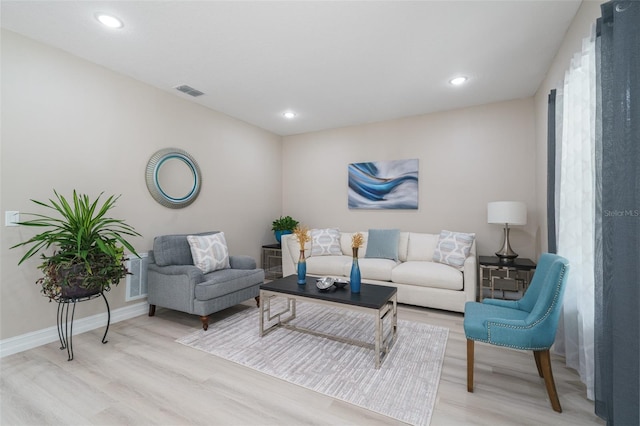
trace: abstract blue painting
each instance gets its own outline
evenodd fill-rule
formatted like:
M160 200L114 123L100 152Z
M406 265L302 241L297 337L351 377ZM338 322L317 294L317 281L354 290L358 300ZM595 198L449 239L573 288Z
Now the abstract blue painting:
M418 209L418 159L409 159L407 160L383 161L360 163L351 163L348 167L348 208L353 209Z

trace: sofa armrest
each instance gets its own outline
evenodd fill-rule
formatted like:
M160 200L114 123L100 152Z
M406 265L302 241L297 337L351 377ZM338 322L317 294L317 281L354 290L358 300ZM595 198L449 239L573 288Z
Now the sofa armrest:
M257 268L257 264L255 259L250 256L244 255L234 255L229 257L230 266L232 269L251 270Z
M474 241L470 250L470 254L466 259L463 266L464 286L464 292L466 296L466 301L476 301L478 283L477 279L478 275L478 266L476 248L476 241Z
M283 276L285 277L296 273L297 264L294 261L292 255L291 248L289 243L289 239L296 237L292 234L282 235L281 241L282 257L282 266ZM300 253L296 253L297 256Z

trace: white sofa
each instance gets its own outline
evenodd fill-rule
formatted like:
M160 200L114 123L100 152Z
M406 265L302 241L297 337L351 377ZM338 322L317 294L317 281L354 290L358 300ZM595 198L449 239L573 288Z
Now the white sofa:
M365 258L368 236L368 232L361 232L365 239L365 245L358 250L358 260L363 283L390 285L398 288L398 302L406 304L459 312L464 312L465 302L476 300L477 275L477 258L475 239L472 245L468 256L460 269L432 260L440 234L433 234L409 232L401 232L398 244L398 261L379 258ZM316 256L311 256L311 242L305 246L305 255L308 275L317 276L349 277L352 263L351 233L340 231L340 242L341 254ZM282 239L282 268L284 277L296 273L300 251L299 244L294 235L284 235Z

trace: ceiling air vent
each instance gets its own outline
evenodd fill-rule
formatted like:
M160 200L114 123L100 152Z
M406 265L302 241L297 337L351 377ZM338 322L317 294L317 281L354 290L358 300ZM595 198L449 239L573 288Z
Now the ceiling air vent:
M204 93L187 85L180 85L175 87L175 89L191 96L196 97L203 95Z

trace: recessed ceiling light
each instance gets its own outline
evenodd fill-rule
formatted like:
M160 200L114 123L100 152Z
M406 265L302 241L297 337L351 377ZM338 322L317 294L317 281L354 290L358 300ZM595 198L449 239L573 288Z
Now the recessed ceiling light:
M464 83L468 80L468 78L463 76L462 76L451 79L449 82L453 85L460 85Z
M282 114L285 118L290 119L296 118L297 114L291 111L287 111Z
M96 13L95 16L98 21L104 25L110 28L114 29L118 29L123 27L123 22L119 19L111 15L106 14L102 13Z

